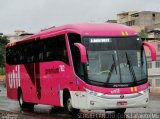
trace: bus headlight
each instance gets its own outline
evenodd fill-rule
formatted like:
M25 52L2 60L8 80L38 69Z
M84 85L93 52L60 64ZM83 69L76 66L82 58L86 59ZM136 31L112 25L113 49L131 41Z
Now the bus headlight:
M139 91L138 93L142 95L143 95L149 90L147 89L145 90Z
M105 94L98 92L97 92L84 88L88 94L93 95L99 97L100 97Z
M144 90L139 92L138 93L143 95L145 92Z
M102 93L98 93L98 91L96 96L100 97L104 94Z

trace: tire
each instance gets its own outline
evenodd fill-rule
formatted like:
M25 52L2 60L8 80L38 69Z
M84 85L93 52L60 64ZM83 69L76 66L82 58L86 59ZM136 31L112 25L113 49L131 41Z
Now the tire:
M71 97L69 96L66 100L64 107L65 107L66 112L70 114L71 115L77 115L78 114L80 110L78 109L76 109L72 107Z
M124 114L126 110L126 108L122 108L120 109L116 109L115 112L117 114Z
M33 111L34 106L34 105L35 104L31 103L24 102L23 98L22 91L20 91L18 97L19 104L21 109L23 110L24 109L32 109Z
M55 106L51 109L58 112L59 111L64 111L64 108L63 107Z

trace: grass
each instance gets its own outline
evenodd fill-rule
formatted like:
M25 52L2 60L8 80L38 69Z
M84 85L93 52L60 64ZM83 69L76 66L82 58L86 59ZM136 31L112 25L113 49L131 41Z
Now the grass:
M5 75L0 75L0 81L4 81L5 77Z
M5 69L1 67L0 68L0 81L4 81L5 79Z

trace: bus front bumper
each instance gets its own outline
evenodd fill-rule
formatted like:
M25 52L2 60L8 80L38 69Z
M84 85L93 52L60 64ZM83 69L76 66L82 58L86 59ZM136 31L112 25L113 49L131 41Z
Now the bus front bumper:
M149 99L149 94L147 90L144 94L140 94L136 93L132 94L118 95L115 96L115 99L113 95L110 97L108 95L108 98L104 96L102 97L100 97L86 93L87 101L87 107L83 107L86 109L92 110L93 109L109 109L126 108L135 108L140 107L145 108L147 106ZM118 98L119 96L119 100ZM120 97L121 96L123 97Z

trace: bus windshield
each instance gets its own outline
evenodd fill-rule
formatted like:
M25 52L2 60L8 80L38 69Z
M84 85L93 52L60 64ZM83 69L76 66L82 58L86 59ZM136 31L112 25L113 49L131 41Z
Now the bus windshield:
M115 37L111 38L105 37L83 37L82 43L86 46L88 60L87 65L88 74L87 72L88 81L93 84L98 85L102 85L106 87L125 87L138 85L147 82L147 74L146 61L143 48L141 39L136 36L132 37Z

